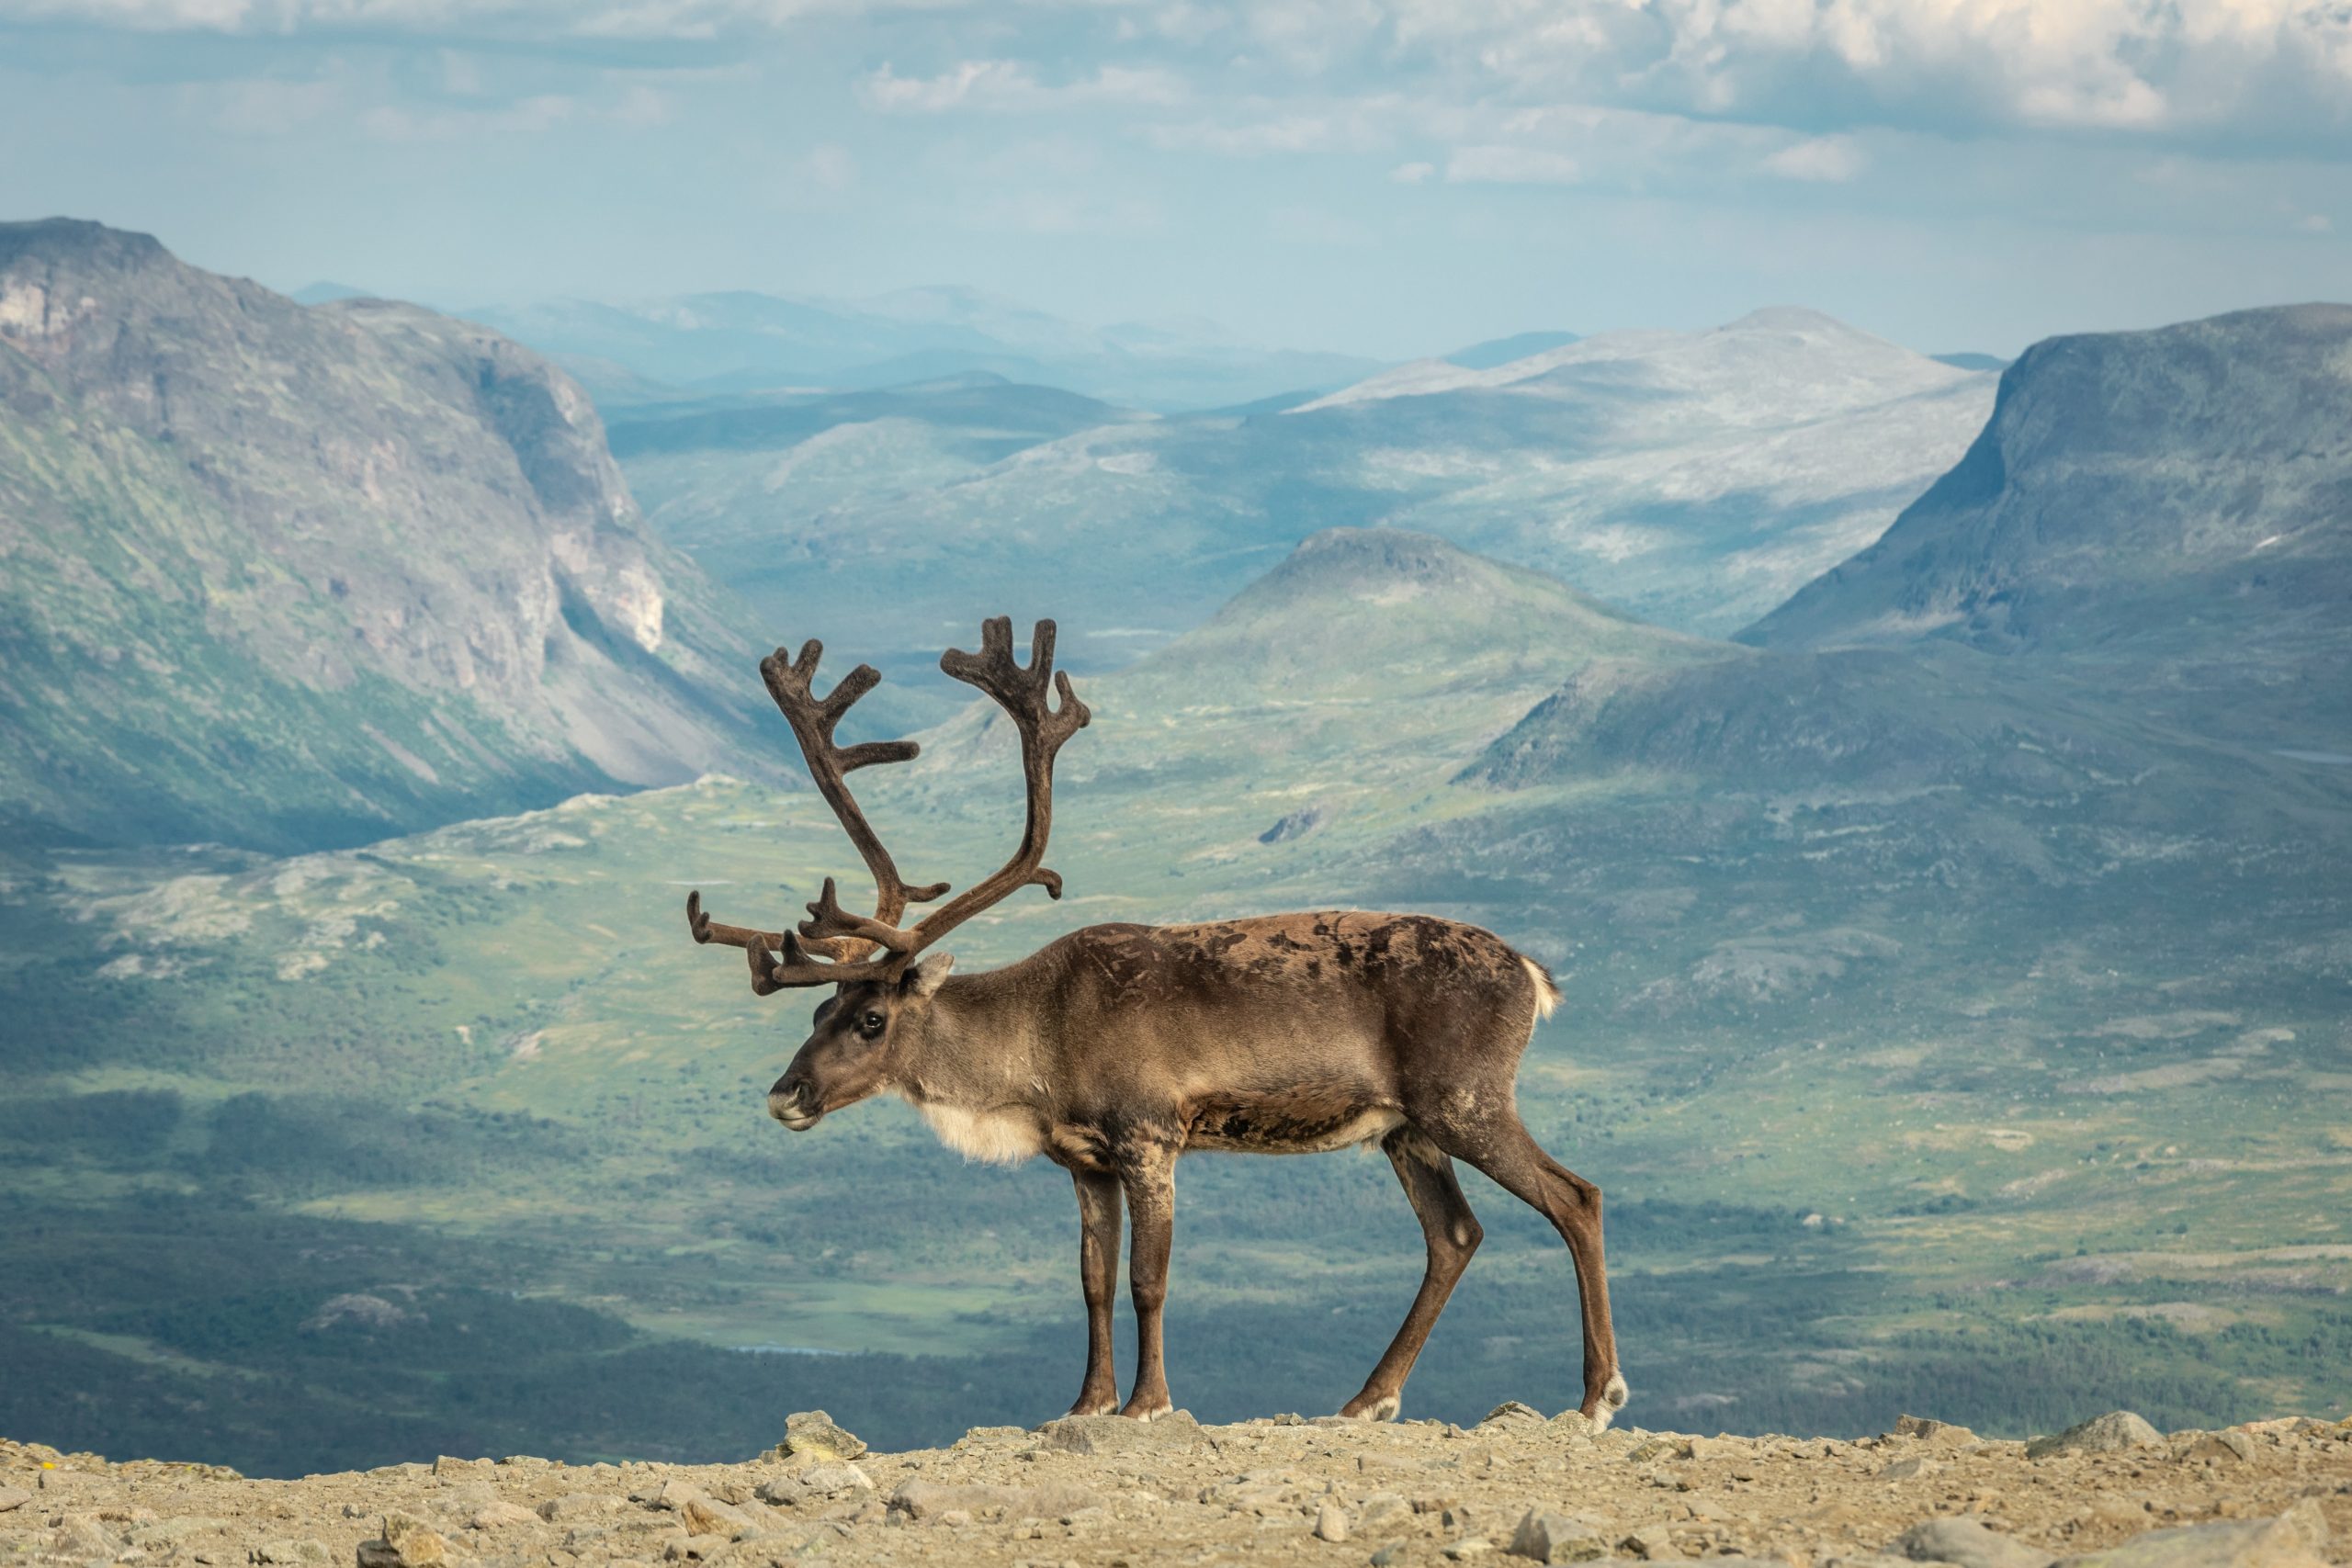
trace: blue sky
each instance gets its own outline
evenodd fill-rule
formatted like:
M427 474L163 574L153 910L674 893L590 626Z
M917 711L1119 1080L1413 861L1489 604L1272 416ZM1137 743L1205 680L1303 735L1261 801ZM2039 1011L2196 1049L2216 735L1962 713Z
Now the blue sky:
M1923 349L2008 352L2052 332L2143 325L2286 299L2352 297L2352 17L2341 0L1267 0L1255 4L864 4L852 0L0 0L0 218L75 214L153 232L188 260L287 288L326 277L451 307L563 295L628 298L726 288L846 297L939 281L996 291L1091 323L1205 316L1259 342L1405 357L1521 330L1710 325L1770 303L1809 304Z

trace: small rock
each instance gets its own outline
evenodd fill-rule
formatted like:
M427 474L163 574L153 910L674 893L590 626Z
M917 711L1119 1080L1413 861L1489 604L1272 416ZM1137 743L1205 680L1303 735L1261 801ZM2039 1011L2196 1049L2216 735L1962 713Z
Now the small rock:
M1481 1538L1470 1538L1451 1542L1442 1548L1442 1555L1449 1560L1460 1561L1486 1554L1493 1551L1493 1543Z
M1341 1542L1349 1538L1349 1526L1346 1513L1337 1503L1327 1498L1319 1504L1313 1533L1318 1539L1328 1542Z
M62 1515L54 1534L54 1543L61 1553L83 1557L97 1556L111 1559L121 1545L94 1515L77 1512Z
M493 1530L539 1523L538 1516L531 1511L502 1498L485 1503L468 1518L466 1528L478 1530Z
M753 1522L749 1516L735 1507L704 1497L691 1497L684 1500L678 1510L681 1521L690 1536L719 1536L731 1540L738 1535L752 1529Z
M1939 1447L1970 1448L1981 1441L1973 1430L1964 1427L1934 1419L1904 1415L1899 1416L1894 1429L1894 1435L1909 1438Z
M706 1561L715 1556L730 1543L730 1538L719 1535L695 1535L672 1540L665 1549L664 1558L671 1561Z
M2038 1438L2027 1445L2026 1456L2036 1460L2064 1452L2109 1452L2165 1445L2165 1439L2155 1428L2135 1413L2119 1411L2095 1417L2055 1435Z
M1933 1472L1939 1468L1933 1461L1918 1456L1914 1456L1897 1460L1883 1467L1878 1473L1878 1479L1889 1481L1904 1481Z
M1498 1405L1489 1412L1478 1425L1482 1427L1496 1424L1529 1423L1537 1424L1544 1423L1546 1419L1538 1409L1513 1399Z
M1363 1500L1357 1512L1357 1525L1360 1529L1369 1531L1410 1517L1414 1511L1409 1502L1402 1496L1393 1493L1380 1492L1370 1495Z
M786 1419L785 1441L779 1446L784 1455L827 1461L854 1461L868 1452L868 1445L836 1424L829 1415L821 1410L791 1414Z
M1889 1549L1891 1554L1914 1561L1956 1564L1961 1568L2047 1568L2052 1556L1993 1530L1976 1516L1960 1516L1925 1520L1905 1531Z
M266 1542L252 1550L249 1559L254 1563L275 1565L323 1564L332 1561L332 1552L324 1542L312 1539L290 1539Z
M1561 1563L1596 1560L1610 1555L1608 1544L1600 1533L1586 1523L1558 1513L1530 1508L1520 1521L1507 1549L1512 1554L1544 1563Z
M432 1465L432 1472L437 1476L468 1476L494 1473L496 1467L489 1459L461 1459L445 1455L436 1457Z
M33 1494L27 1489L9 1487L0 1487L0 1513L14 1511L32 1500Z
M2327 1529L2313 1500L2307 1501L2272 1519L2222 1522L2148 1532L2105 1551L2060 1560L2060 1568L2320 1568Z
M799 1487L803 1497L835 1498L848 1494L872 1490L874 1483L863 1470L855 1464L844 1461L819 1463L800 1472L792 1478Z
M2252 1461L2256 1455L2255 1443L2245 1432L2234 1430L2199 1433L2178 1451L2178 1457L2186 1461L2232 1464Z
M1630 1463L1638 1465L1654 1463L1661 1460L1689 1457L1690 1450L1686 1442L1661 1434L1651 1434L1641 1438L1626 1451L1624 1458Z
M993 1507L1008 1517L1054 1518L1103 1505L1102 1496L1089 1489L1061 1483L1031 1489L983 1484L959 1485L910 1481L900 1485L889 1500L890 1509L920 1521L958 1510L976 1517Z
M1369 1562L1373 1568L1385 1568L1405 1555L1408 1549L1407 1543L1399 1541L1390 1543L1375 1551L1370 1555Z
M1676 1554L1668 1526L1662 1523L1654 1523L1637 1528L1626 1533L1617 1543L1617 1551L1623 1555L1654 1562L1673 1560Z
M439 1568L448 1561L447 1542L436 1532L411 1514L393 1512L383 1516L381 1538L359 1543L356 1554L358 1568Z
M151 1513L137 1511L128 1516L116 1508L101 1508L98 1515L104 1519L130 1521L134 1527L127 1533L127 1542L144 1551L166 1551L193 1536L228 1530L232 1526L225 1520L186 1516L159 1519Z
M623 1511L628 1506L624 1499L606 1494L582 1492L567 1494L544 1501L537 1506L537 1512L540 1518L550 1523L571 1524L587 1521Z
M1046 1423L1037 1429L1039 1446L1044 1449L1086 1455L1140 1452L1190 1452L1200 1447L1204 1439L1198 1422L1188 1411L1177 1411L1145 1423L1118 1416L1069 1416Z
M1548 1425L1555 1433L1573 1441L1592 1441L1596 1436L1594 1422L1579 1409L1572 1407L1553 1417Z

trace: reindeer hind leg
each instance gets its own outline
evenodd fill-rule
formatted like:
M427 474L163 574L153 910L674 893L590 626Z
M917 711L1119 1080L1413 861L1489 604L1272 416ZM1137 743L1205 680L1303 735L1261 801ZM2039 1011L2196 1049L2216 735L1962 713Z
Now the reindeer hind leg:
M1577 1286L1583 1341L1583 1395L1579 1407L1598 1428L1605 1428L1630 1396L1618 1365L1611 1322L1603 1248L1600 1189L1549 1157L1507 1104L1499 1111L1466 1122L1461 1120L1431 1130L1431 1135L1446 1152L1470 1164L1545 1216L1568 1247Z
M1455 1177L1451 1158L1410 1124L1388 1134L1382 1145L1423 1228L1428 1255L1424 1278L1402 1326L1362 1389L1339 1413L1344 1416L1375 1421L1394 1419L1399 1414L1402 1388L1452 1292L1484 1235Z

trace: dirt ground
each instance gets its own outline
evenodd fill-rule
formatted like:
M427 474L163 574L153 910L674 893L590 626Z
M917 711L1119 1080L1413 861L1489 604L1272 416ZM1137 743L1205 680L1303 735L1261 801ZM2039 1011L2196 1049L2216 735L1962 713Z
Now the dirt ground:
M2352 1424L2290 1418L2211 1433L2161 1434L2121 1418L2050 1454L1928 1421L1860 1441L1611 1431L1594 1438L1580 1419L1509 1406L1474 1429L1428 1422L1368 1425L1284 1417L1203 1428L1182 1415L1147 1426L1103 1417L971 1432L947 1450L874 1454L820 1417L794 1416L786 1446L739 1465L686 1466L453 1458L289 1481L252 1481L214 1466L100 1459L0 1441L0 1563L361 1564L361 1568L603 1563L1079 1565L1082 1568L1232 1562L1421 1564L1747 1556L1806 1568L1892 1556L1977 1568L2041 1568L2057 1559L2087 1559L2082 1568L2275 1568L2352 1561Z

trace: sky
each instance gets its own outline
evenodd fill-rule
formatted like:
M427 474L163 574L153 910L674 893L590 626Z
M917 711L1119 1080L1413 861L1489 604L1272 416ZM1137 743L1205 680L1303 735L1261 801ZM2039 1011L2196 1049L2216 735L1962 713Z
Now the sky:
M0 219L75 215L153 233L187 260L288 289L324 279L452 308L568 297L629 299L727 288L848 299L941 282L999 293L1091 324L1207 319L1254 343L1408 358L1520 331L1710 326L1769 304L1807 304L1928 352L2012 352L2052 333L2151 325L2260 304L2352 297L2352 12L2346 0L1264 0L1243 4L1026 0L0 0Z

